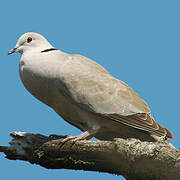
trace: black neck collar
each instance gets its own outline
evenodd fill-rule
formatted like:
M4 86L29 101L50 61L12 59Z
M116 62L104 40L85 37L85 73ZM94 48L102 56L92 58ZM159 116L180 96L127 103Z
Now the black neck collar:
M55 50L58 50L55 48L50 48L48 49L42 50L41 53L47 52Z

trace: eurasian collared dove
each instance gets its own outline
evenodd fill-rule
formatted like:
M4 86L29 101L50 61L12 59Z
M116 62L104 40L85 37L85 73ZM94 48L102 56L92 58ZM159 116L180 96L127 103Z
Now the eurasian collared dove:
M117 137L126 138L137 138L144 141L156 141L161 136L165 136L168 138L173 138L173 134L171 132L154 121L153 117L151 116L149 107L141 97L123 82L115 78L100 65L90 59L80 55L71 55L56 49L41 35L37 33L29 32L22 35L18 40L16 45L8 54L18 52L22 54L19 65L19 71L22 82L28 91L35 97L55 110L66 121L83 131L82 135L76 136L69 136L63 141L67 141L71 139L77 140L95 137L101 140L110 140Z

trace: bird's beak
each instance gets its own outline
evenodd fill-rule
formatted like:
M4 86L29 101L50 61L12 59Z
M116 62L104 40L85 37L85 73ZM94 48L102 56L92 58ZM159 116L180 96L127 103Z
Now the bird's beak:
M14 48L9 51L8 50L8 55L13 54L13 53L18 51L16 51L17 49L17 47L14 47Z

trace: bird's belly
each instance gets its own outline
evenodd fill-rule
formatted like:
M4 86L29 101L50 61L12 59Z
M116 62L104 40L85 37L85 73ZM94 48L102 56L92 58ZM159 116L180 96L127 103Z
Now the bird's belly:
M53 109L65 120L69 123L75 126L80 129L80 130L85 131L89 129L95 129L99 128L99 124L97 118L93 118L95 117L89 112L88 112L81 108L70 99L69 98L64 96L65 97L61 97L61 102L59 101L54 104Z

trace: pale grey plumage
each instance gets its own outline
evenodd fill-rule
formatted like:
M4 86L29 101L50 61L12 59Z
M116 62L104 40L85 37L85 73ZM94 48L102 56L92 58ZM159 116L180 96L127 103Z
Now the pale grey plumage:
M94 136L100 139L111 139L115 137L120 137L127 138L132 137L150 141L155 140L153 135L160 136L165 135L171 139L173 136L170 131L156 123L150 114L150 110L148 106L141 97L123 82L115 78L106 71L102 66L91 60L81 55L71 55L58 50L51 49L53 48L45 38L36 33L27 33L20 37L14 50L10 51L9 54L15 51L21 53L22 55L19 68L21 79L28 91L38 99L51 107L68 122L88 133L76 139L87 138ZM31 42L27 42L28 37L32 38ZM49 49L51 50L44 52L43 51Z

